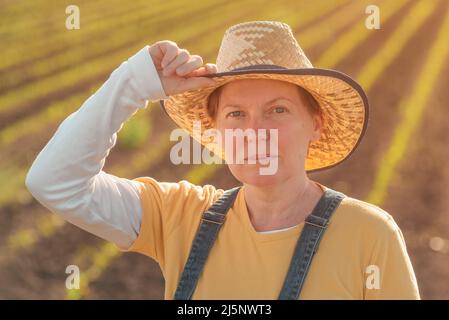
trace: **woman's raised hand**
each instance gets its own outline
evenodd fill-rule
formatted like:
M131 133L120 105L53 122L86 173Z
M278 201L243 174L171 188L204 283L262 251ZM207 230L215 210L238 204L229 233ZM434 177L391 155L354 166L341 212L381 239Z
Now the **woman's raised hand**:
M163 40L155 43L149 47L149 52L159 75L163 88L167 96L176 94L191 90L209 86L215 84L214 80L210 78L204 77L204 75L218 72L216 65L211 63L203 64L203 60L201 56L197 55L191 55L188 50L179 48L175 42L168 40Z

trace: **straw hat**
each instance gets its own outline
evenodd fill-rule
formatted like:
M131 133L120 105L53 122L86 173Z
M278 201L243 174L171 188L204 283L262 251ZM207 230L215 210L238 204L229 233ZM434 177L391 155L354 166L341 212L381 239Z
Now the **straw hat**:
M216 59L217 73L207 75L216 81L216 85L199 89L192 90L171 96L164 100L160 100L160 104L177 125L185 130L196 139L193 135L193 125L195 120L201 121L201 132L213 128L213 121L208 114L207 109L209 95L220 86L237 79L269 79L285 81L298 85L307 90L316 100L322 109L324 124L320 139L310 144L308 154L305 163L305 170L309 172L332 167L348 158L358 145L366 130L368 119L368 104L367 97L360 85L348 76L338 71L327 69L314 68L306 56L296 40L289 25L276 21L251 21L234 25L226 30ZM224 159L224 151L218 149L212 138L201 137L198 141Z

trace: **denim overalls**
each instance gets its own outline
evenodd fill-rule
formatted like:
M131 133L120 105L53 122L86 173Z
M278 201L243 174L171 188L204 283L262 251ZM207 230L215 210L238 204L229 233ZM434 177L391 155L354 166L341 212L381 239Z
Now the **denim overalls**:
M327 188L312 212L305 220L305 224L297 243L295 249L282 289L278 297L281 300L297 300L301 291L313 257L318 249L319 243L328 225L329 219L339 205L341 201L346 195L333 189ZM241 185L225 191L221 197L207 210L202 214L202 219L192 244L191 250L176 290L174 297L175 300L187 300L191 299L202 271L214 242L230 208L233 204Z

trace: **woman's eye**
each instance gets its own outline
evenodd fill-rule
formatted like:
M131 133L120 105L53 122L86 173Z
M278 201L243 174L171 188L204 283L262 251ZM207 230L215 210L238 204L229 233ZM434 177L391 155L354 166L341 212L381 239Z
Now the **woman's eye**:
M276 107L272 110L276 113L283 113L287 111L285 107L281 106L277 106L279 107Z
M233 111L229 113L228 112L228 116L233 117L238 117L242 115L242 112L240 111Z

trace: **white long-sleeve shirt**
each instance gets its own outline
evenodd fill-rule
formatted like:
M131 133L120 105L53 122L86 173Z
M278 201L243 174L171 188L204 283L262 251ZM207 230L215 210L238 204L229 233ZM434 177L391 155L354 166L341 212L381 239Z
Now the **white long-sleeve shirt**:
M105 160L117 139L117 133L126 121L140 109L147 108L148 100L153 101L167 98L152 59L147 45L113 71L105 83L91 96L83 104L77 111L69 115L61 124L53 136L34 161L26 177L26 186L31 193L41 204L71 223L106 240L111 241L123 248L129 247L138 235L141 222L142 210L136 185L134 181L109 174L103 171Z

